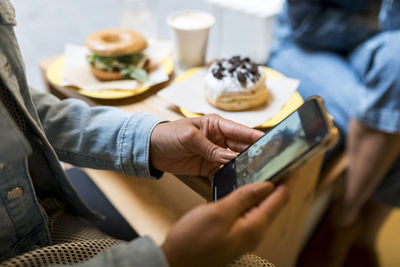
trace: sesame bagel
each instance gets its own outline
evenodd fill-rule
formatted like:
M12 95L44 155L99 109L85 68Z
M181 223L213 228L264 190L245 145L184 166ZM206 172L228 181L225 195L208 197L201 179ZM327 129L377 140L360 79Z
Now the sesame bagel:
M87 37L86 42L86 46L95 54L101 56L116 56L136 53L142 51L147 48L147 42L145 38L140 34L136 32L130 30L124 29L104 29L92 33Z
M92 53L87 58L92 73L98 80L105 81L128 79L133 79L143 83L149 80L149 73L156 68L144 51L147 47L147 40L140 34L131 30L121 29L106 29L97 31L89 35L86 40L86 46Z
M93 74L98 80L103 81L121 80L125 79L124 75L117 71L108 71L102 70L95 68L91 63L90 65L90 69Z

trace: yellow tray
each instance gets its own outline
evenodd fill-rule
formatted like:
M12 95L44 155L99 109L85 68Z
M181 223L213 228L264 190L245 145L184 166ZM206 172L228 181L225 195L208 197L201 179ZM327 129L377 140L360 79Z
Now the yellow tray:
M81 94L92 98L103 99L118 99L130 97L140 94L148 90L152 86L144 86L131 90L111 90L93 91L83 90L76 87L68 86L68 88L75 89ZM48 68L46 74L47 79L53 84L57 86L61 86L63 79L61 75L64 69L64 56L61 56L55 60ZM167 57L161 62L161 66L164 68L165 72L169 75L172 73L174 66L173 60L169 57Z
M288 101L282 108L279 112L262 124L254 128L269 128L274 126L284 119L286 117L300 106L304 102L303 99L296 90ZM182 82L193 75L202 68L200 67L190 69L179 76L176 80L177 83ZM280 78L285 76L279 72L267 67L264 67L265 73L266 71L267 78ZM198 117L204 115L202 114L194 113L184 109L180 107L180 112L186 117Z

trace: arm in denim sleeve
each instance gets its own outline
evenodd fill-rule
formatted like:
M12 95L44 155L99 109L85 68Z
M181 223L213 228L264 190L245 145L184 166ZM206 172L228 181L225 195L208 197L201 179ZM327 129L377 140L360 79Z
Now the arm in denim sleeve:
M333 51L344 52L348 51L375 33L378 29L377 20L371 19L365 15L352 12L333 6L327 5L324 1L312 0L288 0L287 5L287 12L292 29L292 36L297 43L307 46L311 48L332 50Z
M150 177L149 162L149 154L150 138L153 128L162 120L152 115L141 112L131 114L112 107L90 107L82 101L75 99L60 100L51 94L40 92L30 89L32 97L47 138L61 160L78 166L119 171L131 176Z
M167 260L161 249L148 237L141 237L143 238L138 238L126 244L115 246L105 251L100 253L96 256L90 260L84 263L75 266L84 267L104 267L108 266L113 267L168 267L169 265Z
M80 264L73 265L79 267L168 267L169 265L167 259L161 249L148 237L140 237L126 244L117 245L102 252L101 252L91 259ZM55 265L59 267L67 265Z
M383 0L379 15L379 20L381 29L386 31L389 30L399 30L400 28L400 0Z

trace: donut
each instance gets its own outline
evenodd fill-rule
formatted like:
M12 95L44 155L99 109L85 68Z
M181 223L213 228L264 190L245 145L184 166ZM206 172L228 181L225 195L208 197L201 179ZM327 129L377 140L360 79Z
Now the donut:
M228 111L239 111L251 109L266 104L269 96L269 92L266 86L266 75L264 69L253 62L248 57L244 58L239 56L235 56L229 59L223 59L214 61L209 68L205 80L205 97L210 104L220 109Z

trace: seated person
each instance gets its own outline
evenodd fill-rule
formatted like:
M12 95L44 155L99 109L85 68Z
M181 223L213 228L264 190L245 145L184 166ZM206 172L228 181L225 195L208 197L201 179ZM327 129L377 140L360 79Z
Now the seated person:
M400 161L399 157L400 145L400 0L367 0L361 1L319 0L287 0L277 24L277 37L268 64L286 75L301 80L299 92L305 98L315 94L324 98L328 112L332 114L341 132L349 165L343 197L329 210L303 254L299 262L299 266L341 266L346 261L349 266L375 266L377 262L374 246L378 230L393 206L400 206Z
M75 99L61 101L52 95L28 89L23 62L13 30L15 25L14 10L8 0L0 0L0 198L0 264L13 258L6 266L14 266L18 261L15 257L29 251L50 246L45 264L58 264L56 254L63 255L68 245L66 228L57 230L53 222L53 214L59 213L61 206L65 206L66 220L79 216L89 219L101 218L84 204L66 177L59 160L80 166L118 171L130 176L159 178L163 171L181 174L209 176L222 164L237 156L234 151L242 150L261 136L262 132L245 127L213 115L192 119L184 119L172 122L163 122L155 116L140 112L132 114L110 107L90 107L83 102ZM100 253L90 251L102 242L92 246L84 257L68 252L68 263L82 262L86 258L92 258L82 264L87 266L223 266L235 258L255 248L260 241L262 233L282 206L286 195L284 185L274 191L272 183L260 183L243 187L217 203L200 206L187 214L173 227L165 242L159 247L148 237L138 238L128 243L119 243ZM45 261L39 258L29 261L29 265L42 265ZM75 245L69 246L76 252L87 247ZM62 242L66 244L55 249L51 246Z

